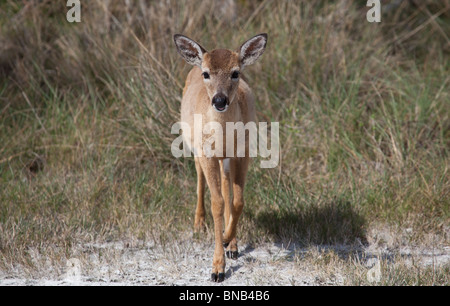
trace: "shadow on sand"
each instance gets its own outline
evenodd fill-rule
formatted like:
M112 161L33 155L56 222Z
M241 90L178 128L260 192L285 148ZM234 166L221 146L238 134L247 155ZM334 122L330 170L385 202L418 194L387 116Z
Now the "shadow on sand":
M289 241L297 243L301 245L325 245L336 244L345 245L366 244L366 220L354 207L350 202L342 200L335 200L326 202L292 206L271 207L260 212L255 217L255 225L259 232L262 232L274 241Z

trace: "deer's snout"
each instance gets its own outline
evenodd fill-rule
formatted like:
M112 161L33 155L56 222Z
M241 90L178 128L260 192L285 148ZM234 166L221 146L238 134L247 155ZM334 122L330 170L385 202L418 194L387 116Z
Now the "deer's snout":
M219 112L223 112L227 110L229 103L228 97L222 93L219 93L215 95L212 100L212 105L215 109L215 110Z

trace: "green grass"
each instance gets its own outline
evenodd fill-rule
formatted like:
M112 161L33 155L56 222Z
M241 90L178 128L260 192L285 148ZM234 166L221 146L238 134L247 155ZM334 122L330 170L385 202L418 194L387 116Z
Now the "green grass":
M449 103L450 69L448 37L450 30L449 9L427 0L417 7L405 3L399 11L386 13L381 24L366 23L364 7L332 1L237 1L238 11L234 20L214 15L211 3L199 1L186 2L172 1L162 6L139 1L129 6L115 0L105 8L100 1L93 1L82 12L82 24L70 24L65 21L66 7L45 1L25 6L13 1L1 1L0 7L0 184L0 269L7 271L16 264L31 265L28 249L36 247L56 260L70 253L71 245L100 240L119 240L127 236L145 240L162 240L192 228L195 202L195 170L192 159L175 160L170 153L171 125L178 121L181 92L189 68L179 57L172 42L172 35L181 31L209 49L216 47L236 48L246 39L260 32L269 32L269 44L263 58L245 74L256 96L259 121L280 121L281 164L274 170L259 169L255 160L249 173L244 213L239 226L240 239L254 243L269 241L295 241L301 245L344 244L350 245L367 242L367 232L381 224L397 230L412 229L411 243L427 246L429 233L438 237L439 245L448 245L450 183L448 174L450 137ZM423 270L408 282L400 267L385 284L420 284L429 271Z

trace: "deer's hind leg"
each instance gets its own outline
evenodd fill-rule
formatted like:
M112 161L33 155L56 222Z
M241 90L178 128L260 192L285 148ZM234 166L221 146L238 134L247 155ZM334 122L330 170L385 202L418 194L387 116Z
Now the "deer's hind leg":
M233 166L234 162L233 159L228 158L221 161L221 189L225 204L225 208L224 212L225 216L225 228L227 228L230 222L233 209L233 205L232 184ZM234 237L226 246L226 257L233 259L238 259L238 254L237 241Z
M230 194L231 190L230 164L230 159L225 159L220 161L221 183L221 190L222 196L224 200L224 209L225 227L226 227L229 221L231 213L231 204L232 206L231 200L232 198Z
M232 160L231 169L231 176L233 195L233 199L231 207L231 212L228 224L226 224L226 228L224 238L224 244L228 247L229 253L227 251L227 255L232 258L237 259L238 253L236 237L237 229L237 224L240 217L242 213L244 205L244 189L249 162L249 157L244 157L242 158L237 158Z

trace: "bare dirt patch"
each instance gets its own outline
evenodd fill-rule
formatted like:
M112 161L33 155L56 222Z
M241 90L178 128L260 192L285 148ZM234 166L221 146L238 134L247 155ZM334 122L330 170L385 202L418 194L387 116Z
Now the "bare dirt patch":
M371 284L381 283L389 275L382 275L398 266L409 267L413 270L430 268L435 269L450 265L450 247L445 245L431 248L423 248L408 246L394 246L386 237L387 233L375 235L370 244L357 246L335 245L301 247L295 244L266 243L255 246L244 244L240 246L240 254L237 260L227 259L226 279L223 285L268 285L272 286L301 285L309 286L322 285L343 285L356 283ZM7 272L0 272L0 285L41 285L60 286L81 285L85 286L98 285L193 285L197 286L216 285L210 281L211 260L214 247L212 238L205 242L191 238L164 245L151 242L134 241L110 242L86 244L74 247L72 256L56 263L36 253L33 258L32 268L16 267Z

